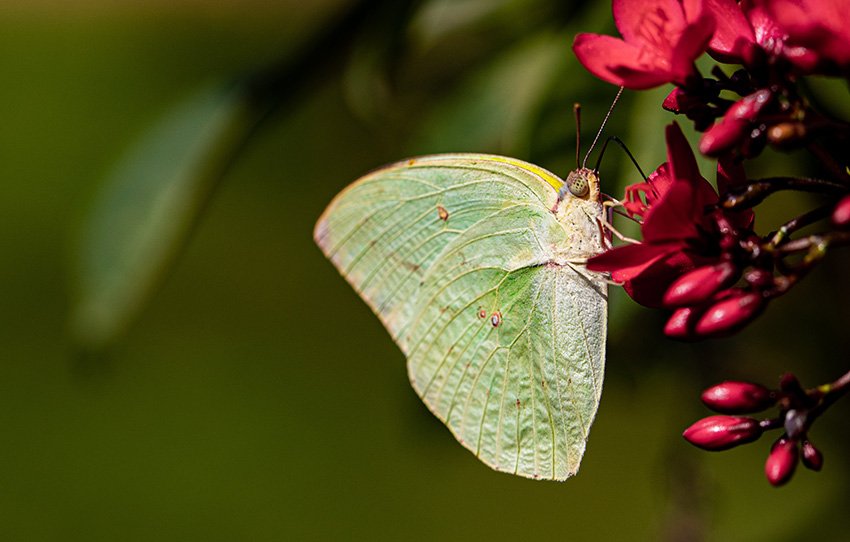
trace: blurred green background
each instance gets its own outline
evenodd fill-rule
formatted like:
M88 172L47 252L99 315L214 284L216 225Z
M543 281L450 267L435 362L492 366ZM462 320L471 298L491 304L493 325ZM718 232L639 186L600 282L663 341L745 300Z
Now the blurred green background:
M813 532L822 540L847 540L849 407L839 402L810 434L827 459L821 474L800 470L788 487L776 491L764 481L763 464L771 439L719 454L702 453L680 439L681 429L708 413L697 400L701 389L728 377L775 383L782 372L792 370L809 386L832 380L847 369L848 258L838 254L735 338L694 345L673 343L660 335L665 315L636 306L613 290L606 389L579 476L562 484L531 481L492 472L461 447L420 402L408 383L403 357L372 314L312 243L312 223L335 194L364 171L408 155L452 150L507 153L565 174L574 163L573 101L584 104L586 146L617 89L596 81L577 64L568 47L576 31L613 32L608 2L569 3L546 0L365 1L224 1L8 0L0 4L0 66L3 70L0 148L2 266L0 326L0 537L4 540L537 540L798 540ZM184 199L168 193L160 222L184 226L153 231L145 263L166 255L135 303L141 310L105 352L81 351L72 318L77 303L102 283L87 276L86 255L108 261L96 238L121 240L122 230L105 226L91 217L146 217L142 199L110 199L110 185L121 184L129 160L138 179L156 186L180 160L167 153L194 137L210 146L178 180L203 170ZM673 118L658 106L666 90L626 94L607 131L623 137L648 171L665 159L662 126ZM225 92L212 110L236 121L205 125L204 90L244 78L256 86L251 108ZM604 190L616 195L638 176L613 149L602 167ZM772 201L758 221L766 231L812 202L784 196ZM799 156L768 155L754 174L806 171ZM133 151L154 132L175 137L133 162ZM196 116L168 132L180 103L188 104ZM846 86L836 95L846 103Z

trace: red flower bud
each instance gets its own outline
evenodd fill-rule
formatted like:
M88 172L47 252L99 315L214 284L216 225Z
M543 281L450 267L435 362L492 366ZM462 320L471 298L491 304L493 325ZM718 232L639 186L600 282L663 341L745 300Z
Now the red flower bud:
M796 376L792 373L784 373L780 379L779 388L783 391L790 395L793 395L799 397L805 397L806 393Z
M683 275L668 288L663 297L663 303L668 307L686 306L699 304L707 300L715 293L721 289L728 286L736 280L738 275L738 268L731 262L725 261L718 264L697 268Z
M784 437L778 440L773 446L766 462L765 467L765 473L768 480L773 486L779 486L787 482L793 474L797 463L798 457L797 442Z
M746 382L727 381L714 386L704 391L701 397L702 401L710 408L716 411L730 414L754 412L761 411L775 402L770 390L758 384Z
M850 226L850 195L843 197L834 208L832 213L831 220L834 225L840 227L845 227Z
M696 446L711 451L725 450L735 446L756 440L762 435L762 429L757 420L747 417L716 415L699 420L684 431L683 436L687 441Z
M767 105L773 102L773 93L769 90L763 89L741 99L730 107L719 122L704 133L700 142L700 151L704 154L710 156L716 156L730 149L738 143L742 143L746 135L750 133L750 128L761 112Z
M808 441L803 441L801 448L801 458L803 465L812 470L817 471L821 470L823 463L823 454L818 450Z
M771 286L774 282L774 274L764 269L752 269L744 274L744 279L747 283L756 288L761 289Z
M738 330L747 324L759 314L764 306L764 299L760 294L749 292L738 292L729 297L718 302L706 310L696 324L695 329L696 334L702 336L718 336L728 334Z
M702 153L708 156L718 156L733 147L744 139L745 135L749 132L750 122L737 119L728 119L724 118L705 132L702 136L699 144L699 148Z
M754 121L765 106L772 102L773 94L769 89L762 89L739 100L728 109L723 118L750 121Z
M698 96L695 96L679 87L675 87L666 97L662 104L663 109L677 114L686 113L698 107L706 107L705 101Z
M684 307L676 310L667 322L664 328L665 335L672 338L682 340L692 340L696 338L693 331L694 326L701 313L701 312L691 307Z

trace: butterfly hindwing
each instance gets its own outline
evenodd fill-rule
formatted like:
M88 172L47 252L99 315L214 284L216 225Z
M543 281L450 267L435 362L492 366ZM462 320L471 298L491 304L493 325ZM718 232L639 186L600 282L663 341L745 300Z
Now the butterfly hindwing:
M492 468L533 478L564 479L577 471L601 393L606 319L605 285L569 261L593 252L601 242L595 222L596 206L571 201L556 215L552 210L560 180L542 169L515 160L485 155L436 155L383 168L354 183L334 200L316 226L316 242L377 314L407 357L411 382L422 399L462 443Z

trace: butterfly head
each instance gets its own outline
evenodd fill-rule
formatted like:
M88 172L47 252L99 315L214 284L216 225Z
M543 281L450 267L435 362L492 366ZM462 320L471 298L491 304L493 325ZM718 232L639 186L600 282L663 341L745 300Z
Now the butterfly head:
M565 181L564 185L561 189L560 200L568 192L573 196L581 199L594 201L599 198L599 179L595 171L588 168L582 167L570 172Z

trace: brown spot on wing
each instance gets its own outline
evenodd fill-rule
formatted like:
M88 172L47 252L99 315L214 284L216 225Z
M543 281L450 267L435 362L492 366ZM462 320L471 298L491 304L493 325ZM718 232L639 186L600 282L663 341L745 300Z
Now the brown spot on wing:
M501 324L502 320L502 316L500 311L497 311L492 314L490 321L493 327L497 327Z
M443 221L447 221L449 217L449 213L447 209L441 205L437 205L437 208L438 218Z

